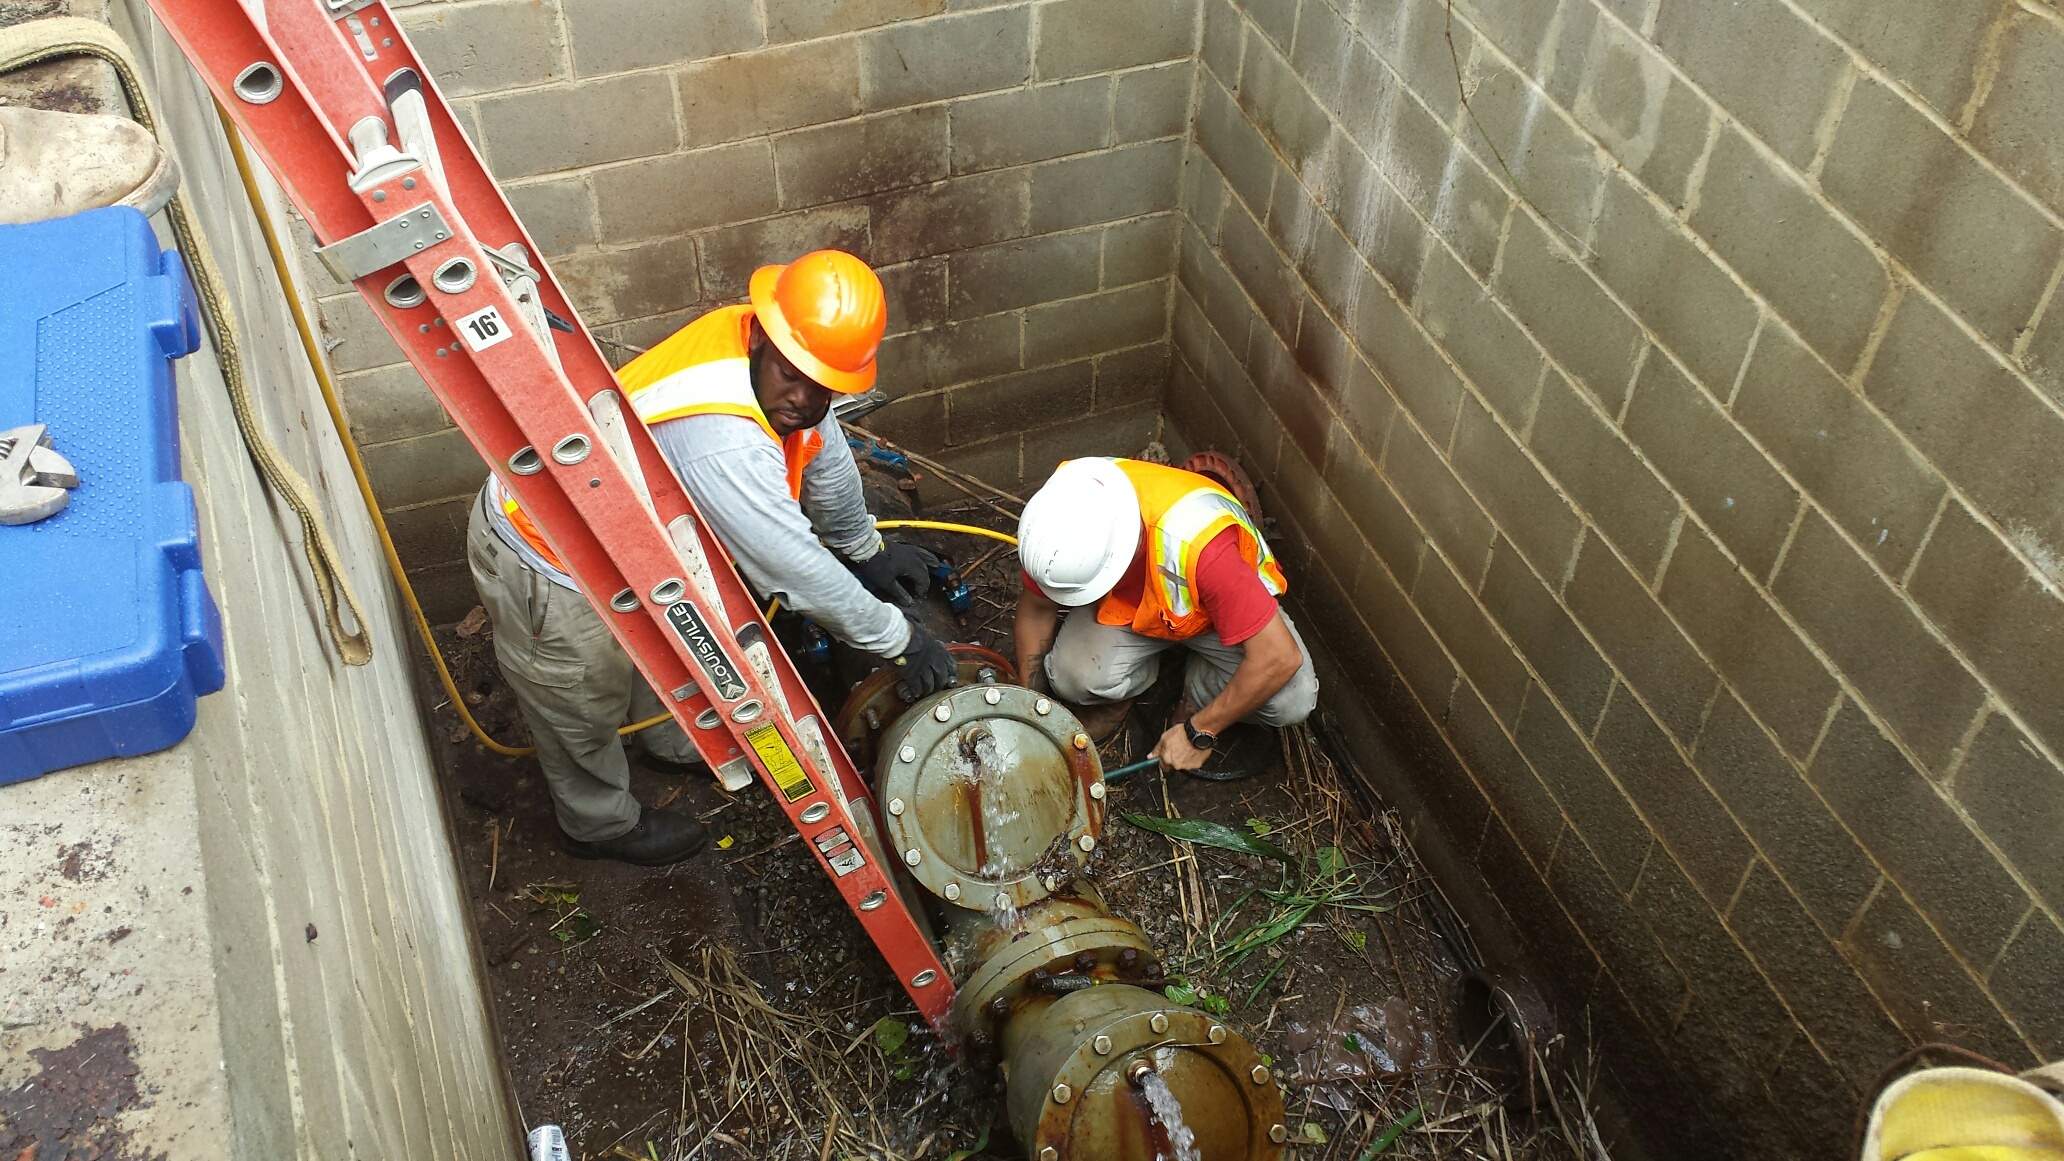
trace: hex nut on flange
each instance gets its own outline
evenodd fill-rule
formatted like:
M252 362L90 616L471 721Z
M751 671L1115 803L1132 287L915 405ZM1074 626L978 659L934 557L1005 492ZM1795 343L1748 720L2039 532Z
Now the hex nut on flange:
M1040 1151L1038 1155L1038 1161L1059 1161L1059 1154L1057 1149L1052 1146L1045 1146Z
M1269 1131L1270 1140L1274 1143L1281 1144L1287 1140L1288 1133L1285 1125L1279 1123L1272 1125Z
M1150 1017L1149 1025L1154 1034L1165 1034L1169 1026L1169 1020L1165 1013L1156 1012Z
M1067 1083L1056 1083L1051 1092L1052 1100L1058 1104L1066 1104L1072 1099L1073 1091Z
M1251 1081L1258 1085L1267 1083L1271 1078L1271 1073L1265 1065L1256 1064L1250 1074Z

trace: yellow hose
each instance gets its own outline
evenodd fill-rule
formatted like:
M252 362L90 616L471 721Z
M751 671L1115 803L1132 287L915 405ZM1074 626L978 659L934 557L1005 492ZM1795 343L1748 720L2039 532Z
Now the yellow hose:
M925 529L958 532L988 538L1016 547L1019 541L1011 535L982 527L947 522L926 520L885 520L877 522L876 527L884 529L902 528Z
M381 544L388 567L402 595L450 703L472 733L489 750L509 757L534 755L535 748L504 745L491 738L473 717L445 662L423 609L398 555L340 403L315 334L298 295L285 254L266 208L237 128L218 104L217 108L239 175L260 227L307 357ZM620 728L618 734L627 735L672 719L668 713Z

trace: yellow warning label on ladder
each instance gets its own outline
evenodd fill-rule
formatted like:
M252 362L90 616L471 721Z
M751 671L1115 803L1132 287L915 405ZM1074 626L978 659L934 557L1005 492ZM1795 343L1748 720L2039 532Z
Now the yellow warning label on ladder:
M805 770L774 724L769 723L748 731L747 740L770 774L788 802L795 802L814 793L815 787Z

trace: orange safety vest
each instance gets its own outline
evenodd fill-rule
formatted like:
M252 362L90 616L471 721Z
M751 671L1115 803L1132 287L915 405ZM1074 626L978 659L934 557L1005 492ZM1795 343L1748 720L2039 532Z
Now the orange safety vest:
M1097 611L1098 623L1127 628L1146 637L1180 641L1213 629L1194 588L1197 563L1203 548L1227 528L1238 528L1240 553L1272 596L1287 592L1287 581L1254 520L1228 491L1200 474L1137 460L1118 459L1113 461L1132 483L1139 500L1147 552L1145 584L1136 603L1114 592L1102 599Z
M618 370L617 380L637 415L649 427L668 420L701 415L731 415L753 420L782 448L790 496L800 499L804 469L823 448L822 436L814 428L778 437L757 401L749 370L749 340L753 306L743 304L709 311ZM515 498L503 488L500 501L510 524L542 558L564 572L564 567Z

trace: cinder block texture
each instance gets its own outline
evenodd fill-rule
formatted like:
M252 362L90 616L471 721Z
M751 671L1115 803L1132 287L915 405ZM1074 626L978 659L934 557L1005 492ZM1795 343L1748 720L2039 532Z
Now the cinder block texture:
M1382 777L1454 875L1494 875L1517 940L1605 1032L1609 1089L1647 1101L1671 1077L1724 1118L1784 1124L1792 1153L1839 1153L1843 1118L1811 1112L1799 1092L1862 1087L1911 1039L1949 1037L2016 1063L2056 1050L2064 1031L2037 999L2064 993L2055 955L2064 879L2047 836L2064 810L2064 275L2064 29L2047 3L1773 0L720 0L638 15L640 0L478 0L411 7L408 22L614 359L742 292L753 268L821 244L847 246L886 269L895 311L884 353L882 431L1006 486L1033 486L1065 455L1135 451L1149 439L1236 452L1259 481L1305 612L1346 674L1328 692L1394 734ZM462 476L478 472L344 289L316 282L357 427L410 504L411 547L434 566ZM1657 1131L1655 1156L1699 1156L1727 1134Z
M1170 417L1191 443L1242 453L1281 526L1339 587L1326 633L1373 663L1330 690L1389 719L1393 746L1425 761L1370 760L1427 840L1465 851L1548 978L1573 973L1624 1062L1606 1066L1623 1095L1652 1091L1640 1073L1684 1077L1725 1118L1786 1124L1786 1155L1846 1149L1847 1112L1812 1114L1793 1091L1802 1083L1858 1090L1912 1039L1947 1036L2022 1063L2056 1051L2059 1023L2030 998L2064 993L2064 968L2037 965L2056 937L2064 873L2044 835L2064 816L2064 307L2064 137L2064 27L2046 4L1712 0L1204 0L1191 140L1182 181ZM1461 769L1497 817L1442 814ZM1665 1134L1650 1142L1662 1156L1698 1152Z
M709 309L742 299L753 270L823 246L854 251L883 272L891 309L881 382L898 400L872 420L883 432L1019 487L1070 454L1136 452L1157 435L1167 376L1177 193L1188 123L1199 0L700 0L432 0L407 7L401 22L496 174L574 306L617 366ZM401 552L426 583L465 586L453 509L480 484L482 468L367 308L307 265L352 421L385 507L408 532ZM464 612L471 595L431 593L432 606Z

